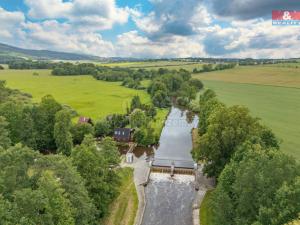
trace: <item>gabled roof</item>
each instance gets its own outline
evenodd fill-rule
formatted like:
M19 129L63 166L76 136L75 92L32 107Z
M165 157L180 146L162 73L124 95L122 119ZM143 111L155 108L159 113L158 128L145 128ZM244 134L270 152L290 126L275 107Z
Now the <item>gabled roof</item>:
M87 117L85 117L81 116L78 121L78 123L91 123L92 122L91 118Z
M118 128L114 130L114 137L118 139L121 138L121 139L125 139L129 140L131 135L131 131L133 131L129 128Z

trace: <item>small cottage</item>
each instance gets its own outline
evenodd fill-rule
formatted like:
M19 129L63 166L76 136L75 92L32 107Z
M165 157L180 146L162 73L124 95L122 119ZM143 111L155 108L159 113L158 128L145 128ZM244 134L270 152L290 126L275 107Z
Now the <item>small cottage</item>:
M133 130L129 128L118 128L114 130L114 136L113 136L115 141L122 142L130 142L132 138L132 134Z
M81 116L78 121L78 124L88 123L92 125L93 125L91 118L87 117L85 117Z

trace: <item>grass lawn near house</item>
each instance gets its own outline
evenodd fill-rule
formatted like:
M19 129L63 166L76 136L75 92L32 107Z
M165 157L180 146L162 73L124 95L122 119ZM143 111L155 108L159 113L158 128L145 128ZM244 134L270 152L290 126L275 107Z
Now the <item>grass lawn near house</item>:
M119 82L114 82L96 81L93 77L88 75L76 76L52 76L50 70L0 70L0 80L6 80L7 86L14 89L18 89L24 92L31 94L34 102L39 102L43 96L50 94L59 102L70 106L76 110L78 114L96 119L103 118L109 114L116 113L126 113L126 107L130 105L131 100L133 96L138 95L143 103L148 103L151 101L149 95L143 90L136 90L122 87ZM32 74L38 72L38 76Z
M121 177L121 184L119 188L119 195L112 203L109 210L110 214L104 219L103 224L106 225L134 225L134 222L138 207L138 198L133 178L133 168L123 168L118 172Z

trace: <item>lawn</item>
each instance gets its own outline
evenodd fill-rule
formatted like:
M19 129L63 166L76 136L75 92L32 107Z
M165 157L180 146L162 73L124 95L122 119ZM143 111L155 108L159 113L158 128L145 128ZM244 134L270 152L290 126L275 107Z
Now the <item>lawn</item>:
M205 196L201 204L200 213L200 221L201 225L211 225L213 224L212 219L212 211L210 205L210 199L212 194L212 190L208 190L210 191L207 191Z
M204 81L204 85L208 88L215 90L220 100L229 105L233 105L235 104L248 106L253 116L261 118L263 123L272 129L277 136L282 140L281 149L285 152L293 156L299 160L300 158L300 89L298 88L281 87L261 85L236 83L217 81Z
M132 96L139 95L144 103L150 102L150 96L144 91L131 89L120 86L120 83L99 81L90 76L50 76L50 70L0 70L0 80L6 80L8 87L18 89L24 92L29 93L33 96L33 102L39 102L42 97L50 93L59 102L70 106L76 110L79 115L87 116L95 119L102 118L109 114L116 113L126 113L126 108L130 103ZM34 71L38 73L38 77L33 75Z
M211 80L228 82L239 83L243 83L256 84L277 86L292 87L300 88L300 65L297 69L294 64L293 67L285 67L284 64L275 64L277 65L255 66L240 66L233 69L196 74L193 75L193 77L198 78L202 80Z
M119 195L112 203L109 210L110 214L104 220L104 225L133 225L138 207L138 198L135 186L133 179L133 168L122 168L119 172L121 179L121 184L119 188Z

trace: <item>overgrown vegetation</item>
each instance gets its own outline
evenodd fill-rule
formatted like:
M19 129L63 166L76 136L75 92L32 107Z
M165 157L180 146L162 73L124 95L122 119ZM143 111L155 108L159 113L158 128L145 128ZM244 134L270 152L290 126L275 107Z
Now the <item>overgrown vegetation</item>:
M118 188L119 195L112 203L109 209L109 214L104 220L104 225L116 225L114 224L123 225L133 225L135 220L136 213L138 208L138 198L135 186L133 179L133 168L125 168L117 174L121 177L121 184Z
M279 225L287 223L297 218L300 208L300 165L292 158L284 154L280 151L279 142L271 130L259 123L258 119L251 117L247 108L239 106L226 107L223 103L219 102L214 92L208 89L200 98L199 133L198 146L193 151L194 159L204 161L204 172L209 176L213 176L218 178L218 184L212 196L210 206L213 212L213 224L236 225L240 224L275 225Z

